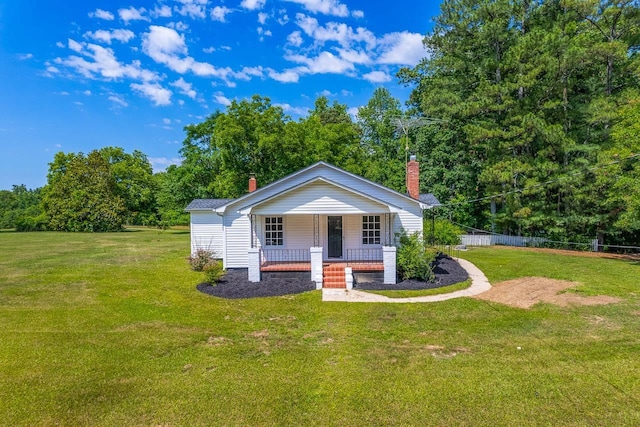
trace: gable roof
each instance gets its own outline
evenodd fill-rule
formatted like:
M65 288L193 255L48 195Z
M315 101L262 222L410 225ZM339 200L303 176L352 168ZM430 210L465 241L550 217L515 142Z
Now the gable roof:
M261 205L266 204L288 193L302 189L312 184L319 183L325 183L337 188L344 190L357 195L364 199L387 207L392 212L400 211L400 208L393 204L379 199L368 194L362 192L358 190L342 184L320 176L317 176L294 186L286 188L281 191L254 203L240 208L239 211L244 214L250 213L252 209Z
M363 177L352 173L323 161L320 161L271 183L252 192L246 194L236 199L231 200L227 203L216 208L216 212L223 213L230 204L240 202L246 199L253 198L258 199L253 203L249 202L245 206L261 202L261 194L265 198L269 198L274 194L270 191L275 187L280 186L302 174L304 174L316 168L325 167L354 178L368 184L376 187L397 197L398 196L405 199L407 202L419 204L422 209L430 209L435 205L411 198L407 194L403 194L375 182L369 180ZM285 188L281 191L275 192L278 194L286 190L294 185Z
M185 211L210 210L214 210L234 200L235 199L194 199L185 209Z

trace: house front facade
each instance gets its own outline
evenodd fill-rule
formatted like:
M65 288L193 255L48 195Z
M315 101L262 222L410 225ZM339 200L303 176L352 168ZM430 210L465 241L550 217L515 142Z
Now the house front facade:
M413 159L408 163L407 184L410 195L402 194L324 162L317 163L261 188L257 188L255 177L249 180L249 193L236 199L195 199L186 209L191 215L191 253L201 249L211 250L222 260L226 269L248 269L249 280L259 282L264 273L288 271L307 272L318 287L350 287L355 272L381 272L385 283L396 283L396 234L404 230L408 233L423 232L423 211L437 205L438 201L431 195L418 195L418 163Z

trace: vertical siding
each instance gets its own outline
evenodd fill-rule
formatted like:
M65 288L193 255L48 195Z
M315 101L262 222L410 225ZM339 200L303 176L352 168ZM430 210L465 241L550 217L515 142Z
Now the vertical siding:
M226 263L225 268L247 268L248 264L248 250L250 246L250 221L248 217L235 212L228 212L224 218L224 222L226 238Z
M223 236L222 217L212 212L191 212L191 219L190 223L191 231L191 254L200 249L210 250L215 252L217 257L224 258L224 253Z

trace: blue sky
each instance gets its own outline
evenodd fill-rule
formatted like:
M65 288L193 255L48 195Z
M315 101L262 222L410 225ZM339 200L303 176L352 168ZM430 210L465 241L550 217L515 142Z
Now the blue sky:
M10 189L13 184L24 184L33 189L45 185L48 165L56 152L86 152L106 146L121 146L128 152L138 149L148 155L156 171L178 162L185 125L199 122L234 99L240 100L258 94L269 97L273 104L279 105L294 119L306 114L319 94L349 106L352 112L367 102L376 87L385 86L404 103L410 90L399 86L394 76L399 67L415 65L425 54L420 41L432 27L432 20L439 10L439 1L293 0L94 0L71 0L64 2L40 0L0 1L0 177L0 189Z

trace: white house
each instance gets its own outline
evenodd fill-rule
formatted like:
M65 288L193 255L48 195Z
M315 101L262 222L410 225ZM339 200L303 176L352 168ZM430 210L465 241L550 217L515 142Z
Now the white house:
M396 283L396 256L395 235L402 230L410 233L423 231L423 211L440 204L432 194L419 195L419 165L413 156L407 166L407 186L410 195L405 195L324 162L319 162L259 189L254 178L249 180L249 193L236 199L196 199L186 209L191 215L191 252L201 249L213 250L222 260L226 269L248 269L248 279L257 283L265 272L288 271L307 272L318 287L350 288L353 272L382 272L385 283Z

